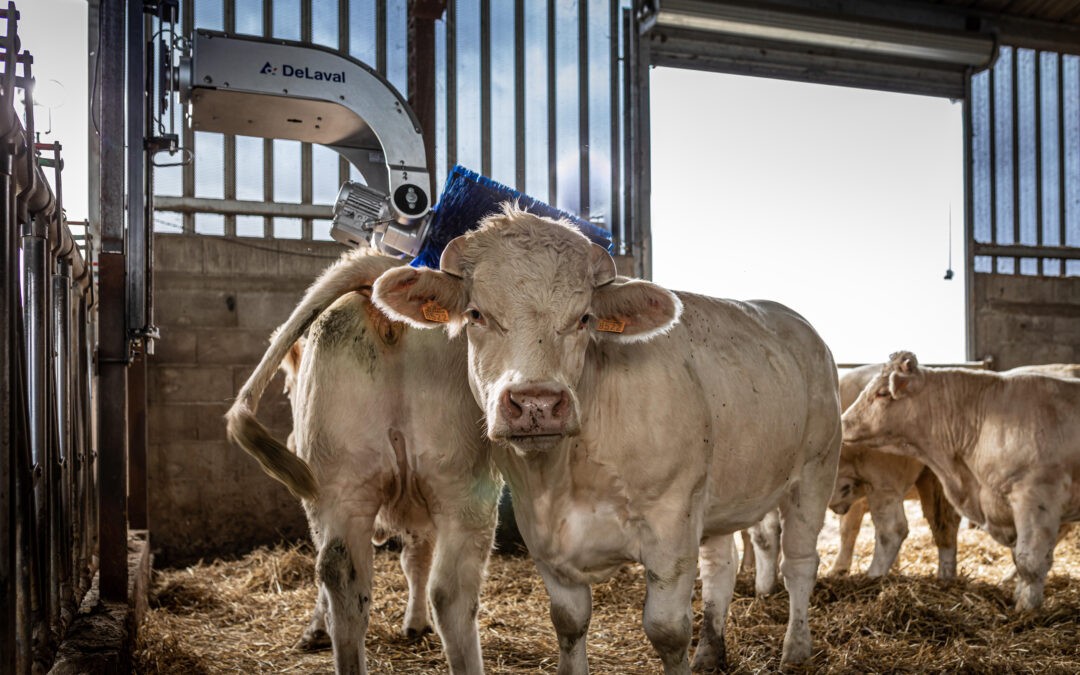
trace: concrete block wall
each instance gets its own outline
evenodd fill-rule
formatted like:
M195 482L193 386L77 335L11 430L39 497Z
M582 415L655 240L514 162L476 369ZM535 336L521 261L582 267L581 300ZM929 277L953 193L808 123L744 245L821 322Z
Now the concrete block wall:
M975 274L973 294L975 358L993 355L996 369L1003 370L1022 365L1048 363L1080 363L1080 278L1036 277L1016 275Z
M162 335L148 364L148 436L149 525L157 566L183 564L200 558L243 552L259 544L307 536L307 525L298 501L285 488L265 475L253 459L226 441L223 416L234 397L267 348L269 335L287 316L312 280L344 251L336 242L299 242L161 234L155 235L155 319ZM259 417L284 441L291 427L291 414L279 374L260 403Z

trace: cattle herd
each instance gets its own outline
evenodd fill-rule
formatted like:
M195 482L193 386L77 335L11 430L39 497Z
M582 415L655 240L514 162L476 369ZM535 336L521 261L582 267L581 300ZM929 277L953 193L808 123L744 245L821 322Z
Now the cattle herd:
M364 644L372 598L373 543L398 534L410 596L402 630L407 636L437 629L451 673L483 672L477 614L503 481L511 487L518 526L548 593L561 673L586 673L592 584L609 578L626 563L638 562L645 570L643 628L667 674L725 668L725 626L738 568L734 535L748 530L756 558L756 591L769 594L781 577L790 595L782 662L803 663L813 654L807 611L819 564L816 544L828 507L843 515L841 553L831 571L848 572L855 533L868 507L877 536L869 575L886 575L908 533L902 500L917 491L938 546L940 578L954 577L959 516L981 527L1014 554L1016 611L1037 611L1060 531L1080 517L1080 384L1078 366L1044 366L1001 373L921 366L912 352L893 353L888 362L839 375L827 346L802 317L777 303L732 301L670 291L645 281L618 276L611 255L569 226L507 207L446 247L438 270L414 267L368 250L351 250L319 277L271 340L271 345L226 416L229 437L302 500L317 551L318 600L300 648L332 645L337 673L366 673ZM260 397L279 368L286 369L295 427L286 445L274 438L255 416ZM700 576L704 618L691 658L691 598Z

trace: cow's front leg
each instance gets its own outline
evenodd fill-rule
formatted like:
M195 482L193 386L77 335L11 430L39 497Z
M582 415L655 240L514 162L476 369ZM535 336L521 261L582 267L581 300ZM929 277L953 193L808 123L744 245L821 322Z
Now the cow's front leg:
M780 538L781 530L779 512L773 508L759 522L750 528L751 539L755 552L755 594L760 597L768 596L776 591L778 580L778 562L780 550Z
M588 628L591 617L591 589L589 585L571 583L561 578L540 560L533 560L542 577L550 599L550 614L558 639L560 651L557 675L584 675L588 673L587 651L586 649Z
M878 490L869 490L868 497L869 507L875 530L875 546L872 560L866 575L872 578L883 576L887 574L896 560L901 547L907 536L909 531L903 504L903 495L890 490Z
M841 575L849 573L852 565L854 548L860 531L863 519L867 510L867 502L865 498L861 498L853 502L847 512L840 517L840 525L839 529L840 541L838 553L829 571L829 575Z
M688 649L692 634L691 603L696 572L697 551L692 549L680 552L675 546L671 546L655 559L647 555L644 561L646 570L646 596L644 612L644 631L662 660L665 675L681 675L690 673ZM761 551L757 550L757 554L760 560Z
M474 529L462 527L458 521L445 518L436 523L438 532L429 588L429 594L436 624L449 665L450 673L472 675L483 673L483 666L477 620L481 585L493 537L495 508L493 503L490 510L492 518L487 526Z
M403 537L400 563L407 580L409 592L407 607L402 627L402 633L406 638L415 639L432 630L428 613L427 590L429 577L432 565L433 545L429 532L414 533L407 534Z
M373 553L371 540L374 518L372 513L369 517L353 517L332 525L326 529L316 563L317 576L327 595L329 612L327 622L334 650L335 671L340 675L361 675L366 673L364 641L368 625L371 600L372 563Z
M960 516L948 501L940 482L929 468L925 468L918 478L916 484L924 517L927 519L935 544L938 549L938 578L942 580L951 580L955 578L957 565L957 539L960 520Z
M736 580L738 560L733 535L721 535L704 538L699 549L699 560L702 588L704 619L700 638L692 662L692 670L700 672L723 672L727 668L724 635L727 615Z

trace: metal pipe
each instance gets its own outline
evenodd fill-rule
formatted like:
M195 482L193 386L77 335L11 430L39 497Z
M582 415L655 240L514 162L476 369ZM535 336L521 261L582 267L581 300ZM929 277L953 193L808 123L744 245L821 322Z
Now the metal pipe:
M588 0L578 0L578 109L579 172L578 199L578 214L587 221L591 214L590 175L590 156L591 150L589 84L589 45Z
M52 490L53 505L56 511L53 560L58 565L59 601L57 606L60 610L72 602L74 595L71 582L72 577L71 518L72 507L69 477L73 431L71 409L71 304L70 300L72 283L70 276L70 263L60 260L53 276L52 315L54 355L53 362L56 442L56 455L50 463L53 473Z
M15 331L17 324L15 318L19 309L18 252L17 230L14 215L12 159L7 142L0 146L0 318L3 324L0 328L0 380L5 384L0 389L0 497L0 641L0 671L11 672L15 671L16 627L16 554L14 516L15 497L11 477L14 470L17 450L15 446L15 408L19 393L15 391L16 375Z

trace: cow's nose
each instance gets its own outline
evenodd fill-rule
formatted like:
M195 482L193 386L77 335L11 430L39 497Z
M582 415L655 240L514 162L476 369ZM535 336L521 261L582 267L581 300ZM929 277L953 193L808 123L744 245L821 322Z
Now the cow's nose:
M511 436L563 434L571 412L570 398L566 389L530 386L521 388L507 388L501 398L501 409Z

